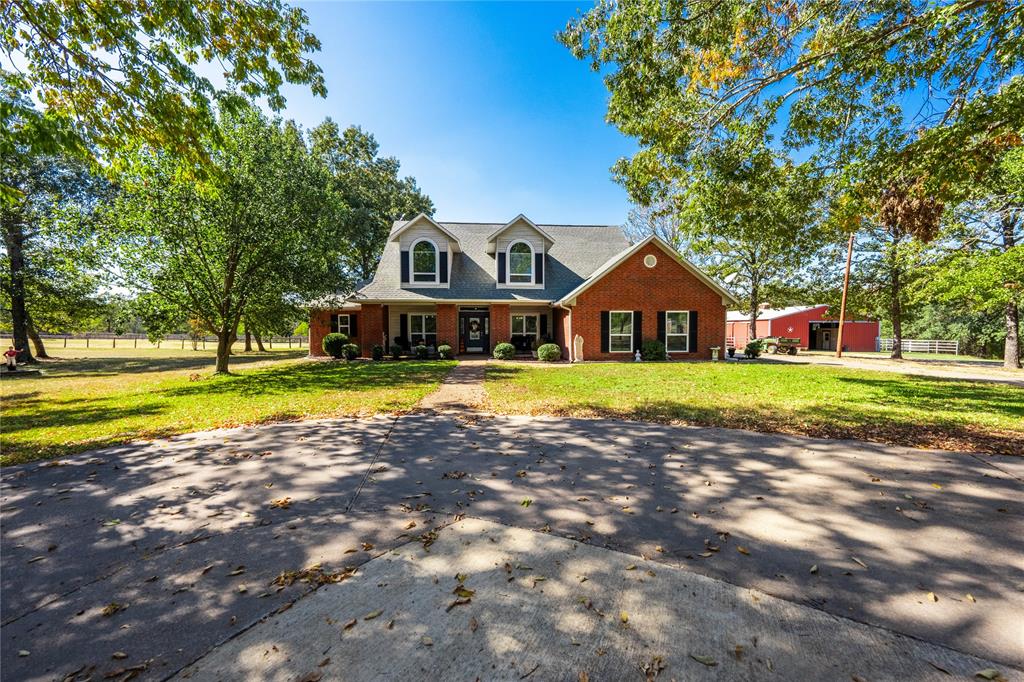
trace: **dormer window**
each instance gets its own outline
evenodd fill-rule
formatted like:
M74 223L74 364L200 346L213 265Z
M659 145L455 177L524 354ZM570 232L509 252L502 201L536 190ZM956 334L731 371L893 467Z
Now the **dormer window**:
M439 259L437 246L429 240L421 239L412 246L412 282L438 283Z
M532 284L534 281L534 260L533 249L527 242L521 241L516 241L510 245L508 252L509 272L509 283L514 284Z

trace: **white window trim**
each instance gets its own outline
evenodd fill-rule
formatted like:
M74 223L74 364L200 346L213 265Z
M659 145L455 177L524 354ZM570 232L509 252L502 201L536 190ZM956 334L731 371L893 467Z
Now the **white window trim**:
M439 284L440 266L440 250L437 244L431 239L423 237L413 242L409 250L410 268L410 286ZM430 244L434 250L434 267L433 280L416 280L416 274L428 275L432 273L427 272L417 273L415 269L415 252L416 248L419 244L424 242Z
M536 318L536 333L533 338L540 339L540 313L512 313L510 316L510 333L517 335L529 335L525 331L526 327L526 323L524 319L523 331L521 334L516 332L513 328L513 319L516 317L524 317L522 318L531 317Z
M517 239L509 243L506 249L506 279L505 286L512 287L531 287L536 285L536 262L535 257L536 251L533 245L527 241L522 239ZM511 259L511 251L514 246L521 243L524 244L530 249L530 282L512 282Z
M630 310L613 310L609 312L609 334L608 343L609 353L632 353L634 346L633 340L634 324L634 311ZM611 314L628 314L630 316L629 333L630 341L629 350L613 350L611 340L613 336L625 336L625 334L611 332Z
M408 335L407 340L410 344L411 348L414 339L417 338L417 335L413 330L413 325L412 320L417 317L424 318L420 325L425 331L425 318L430 317L435 317L435 332L431 333L423 331L418 334L420 336L425 338L428 334L433 334L435 337L435 346L437 341L437 332L436 313L408 313L408 327L407 331Z
M664 323L665 325L665 345L666 353L689 353L689 313L692 311L686 310L677 310L673 311L666 311ZM681 313L686 313L686 332L683 334L670 334L668 331L668 315L673 314L678 314ZM685 350L669 350L668 347L669 336L676 337L682 337L686 339Z
M351 314L337 314L335 318L335 329L332 330L333 333L342 333L351 338ZM340 330L342 326L341 322L341 318L345 318L345 331Z

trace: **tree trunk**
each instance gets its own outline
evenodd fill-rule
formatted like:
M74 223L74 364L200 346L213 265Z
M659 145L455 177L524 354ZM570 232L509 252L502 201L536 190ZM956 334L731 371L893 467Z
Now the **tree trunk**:
M893 327L893 346L890 357L892 359L903 359L902 352L902 332L901 328L902 316L902 309L900 297L901 280L898 265L893 264L891 274L890 305L890 314Z
M750 307L750 326L749 341L755 340L758 336L756 326L756 322L758 317L760 302L760 288L758 279L752 277L749 303Z
M244 351L248 353L248 352L252 352L252 336L250 331L247 326L244 337L245 341Z
M217 345L216 366L215 373L229 373L229 360L231 353L231 346L234 340L235 334L229 330L222 328L217 334L218 343Z
M265 347L264 347L260 333L258 331L254 331L253 333L256 341L259 352L267 352Z
M1019 333L1019 310L1017 304L1009 301L1006 306L1005 312L1006 336L1004 347L1004 367L1014 369L1018 369L1022 367L1020 356Z
M1015 302L1011 301L1006 304L1005 314L1006 334L1004 346L1004 367L1014 369L1022 367L1020 356L1019 317L1019 308ZM1004 217L1001 223L1004 250L1008 252L1016 243L1015 235L1016 217L1008 213Z
M34 363L35 359L29 348L27 313L25 303L24 273L25 263L23 250L24 240L23 225L17 217L12 216L5 220L4 236L9 258L9 272L13 345L19 352L17 359L18 364Z
M31 318L30 314L26 313L26 325L27 333L35 349L35 354L37 358L44 358L49 359L50 357L47 353L43 342Z

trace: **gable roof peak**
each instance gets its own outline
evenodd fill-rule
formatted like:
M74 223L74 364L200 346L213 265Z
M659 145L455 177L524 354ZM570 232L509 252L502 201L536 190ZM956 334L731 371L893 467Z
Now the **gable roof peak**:
M524 222L544 239L546 248L549 248L555 241L550 235L522 213L520 213L514 218L500 227L488 236L488 242L494 242L500 234L519 222Z
M435 228L444 234L448 239L453 252L461 252L461 243L459 239L453 232L436 221L430 216L422 212L421 213L392 230L389 240L393 241L398 239L402 233L412 226L422 221L426 221Z

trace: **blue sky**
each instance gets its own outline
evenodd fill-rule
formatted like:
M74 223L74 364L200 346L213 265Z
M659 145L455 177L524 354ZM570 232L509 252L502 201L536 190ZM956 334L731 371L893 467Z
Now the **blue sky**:
M619 156L632 154L636 145L604 121L608 94L600 77L553 38L583 3L302 3L323 49L313 58L323 68L329 91L327 99L315 98L302 88L288 87L286 116L310 128L328 116L343 126L356 123L375 135L384 154L400 158L404 174L412 175L435 203L440 220L504 222L521 212L537 222L616 224L624 221L630 204L624 190L611 180L609 168Z

